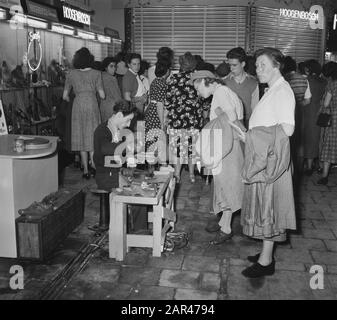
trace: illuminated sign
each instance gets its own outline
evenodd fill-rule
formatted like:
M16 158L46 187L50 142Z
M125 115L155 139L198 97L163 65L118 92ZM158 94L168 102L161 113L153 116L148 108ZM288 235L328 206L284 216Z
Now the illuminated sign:
M301 19L314 21L319 20L319 16L318 13L302 11L296 10L284 9L280 9L280 16L286 17L289 18L299 18Z
M335 14L334 17L333 26L333 30L336 30L337 26L337 14Z
M67 7L63 5L63 17L70 20L84 24L89 25L90 25L90 15L76 9L74 9Z

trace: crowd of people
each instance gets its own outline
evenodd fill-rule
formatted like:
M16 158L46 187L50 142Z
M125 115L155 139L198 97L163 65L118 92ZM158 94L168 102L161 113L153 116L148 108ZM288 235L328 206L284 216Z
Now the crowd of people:
M251 278L274 274L275 268L274 243L286 240L286 230L296 230L295 210L293 189L303 174L311 175L315 169L323 173L317 184L327 184L331 164L337 163L337 63L329 62L322 67L317 60L309 60L299 64L289 56L285 57L278 49L264 48L255 52L254 56L249 56L239 47L228 50L224 62L216 67L188 51L179 57L179 70L174 70L175 55L173 50L165 46L158 49L156 65L151 66L137 53L119 54L115 57L107 57L101 62L96 62L87 48L82 48L74 54L73 69L67 74L63 97L67 101L72 90L75 97L72 110L71 150L80 153L83 169L83 177L87 179L94 174L99 188L107 190L118 186L118 165L106 167L105 157L114 155L123 143L127 147L135 143L127 132L136 132L139 121L145 122L145 152L155 157L168 149L168 155L160 164L173 166L176 182L180 182L182 164L188 164L190 182L195 184L195 164L199 163L213 175L213 204L211 210L214 215L206 227L206 231L216 233L211 245L222 244L232 237L231 223L233 214L241 210L241 221L244 235L264 241L261 252L248 258L253 264L242 272L244 276ZM211 154L212 145L220 147ZM318 121L322 116L326 121Z

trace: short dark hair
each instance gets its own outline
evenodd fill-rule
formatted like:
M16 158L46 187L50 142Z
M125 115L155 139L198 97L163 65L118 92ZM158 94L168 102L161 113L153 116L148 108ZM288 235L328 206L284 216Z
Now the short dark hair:
M222 78L226 76L230 73L230 68L229 64L225 63L224 61L223 63L219 64L216 69L215 71L216 75Z
M148 70L150 66L149 62L148 62L145 60L141 60L140 65L139 75L143 75L144 74L146 70Z
M207 70L212 72L213 74L215 71L215 66L213 64L203 61L199 63L198 63L195 69L196 70Z
M122 112L123 116L126 116L135 112L135 109L131 107L129 102L125 100L121 99L122 100L118 100L113 107L113 113L116 114L119 112Z
M256 61L254 56L249 55L246 59L246 64L244 68L245 71L249 74L253 76L256 76Z
M265 47L256 51L254 56L256 60L259 56L266 55L270 59L275 67L278 67L281 72L282 72L284 64L284 56L281 51L275 48L269 47Z
M305 62L305 67L308 69L309 75L314 75L314 74L318 76L322 73L322 67L320 63L316 60L315 59L311 59L306 61Z
M115 65L117 64L117 60L113 57L106 57L102 62L102 67L103 71L106 70L107 67L112 63L116 64Z
M241 47L237 47L228 51L226 56L228 60L229 59L236 59L240 61L238 62L245 62L247 56L245 50Z
M284 64L283 73L286 74L290 72L298 70L297 69L297 65L295 60L290 56L286 56L284 59Z
M90 67L93 67L94 63L94 57L90 52L88 48L84 47L82 47L82 48L76 51L73 58L73 67L76 69L82 69Z
M155 66L155 73L156 77L161 77L165 75L169 69L168 65L164 63L158 62L157 62Z
M133 59L139 59L141 62L141 55L137 53L131 53L127 55L126 60L127 64L130 64Z
M322 70L322 74L327 78L331 77L332 75L332 74L336 73L337 69L337 63L332 61L330 61L323 65Z
M179 57L179 62L181 70L185 72L191 72L195 70L197 63L194 56L190 53L192 52L187 52L185 53Z
M171 68L172 61L174 56L174 52L171 48L167 47L160 47L156 55L158 63L159 62L167 63Z

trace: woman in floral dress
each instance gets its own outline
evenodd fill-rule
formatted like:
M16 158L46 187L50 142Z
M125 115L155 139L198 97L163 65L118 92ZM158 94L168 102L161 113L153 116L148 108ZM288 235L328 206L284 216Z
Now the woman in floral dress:
M171 76L168 82L168 88L165 103L165 107L167 110L168 129L170 149L170 163L175 164L175 175L179 183L180 177L181 165L188 163L191 183L195 183L194 170L195 161L193 161L195 150L194 146L199 132L203 125L203 110L198 98L197 93L193 85L189 83L192 73L196 66L196 61L194 57L190 52L187 52L179 58L180 72Z
M157 144L158 139L163 139L164 145L166 142L164 128L165 119L164 112L164 103L166 95L167 87L166 81L170 71L166 64L156 63L155 73L156 77L151 84L150 89L150 98L149 105L147 108L145 116L146 149L146 152L155 153L158 146L157 152L159 153L159 147Z

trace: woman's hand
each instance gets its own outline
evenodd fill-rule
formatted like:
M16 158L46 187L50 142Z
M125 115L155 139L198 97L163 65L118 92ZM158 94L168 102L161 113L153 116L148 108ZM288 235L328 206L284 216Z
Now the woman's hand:
M246 132L239 126L233 122L229 121L228 120L229 125L233 128L238 135L239 139L244 142L246 141Z

